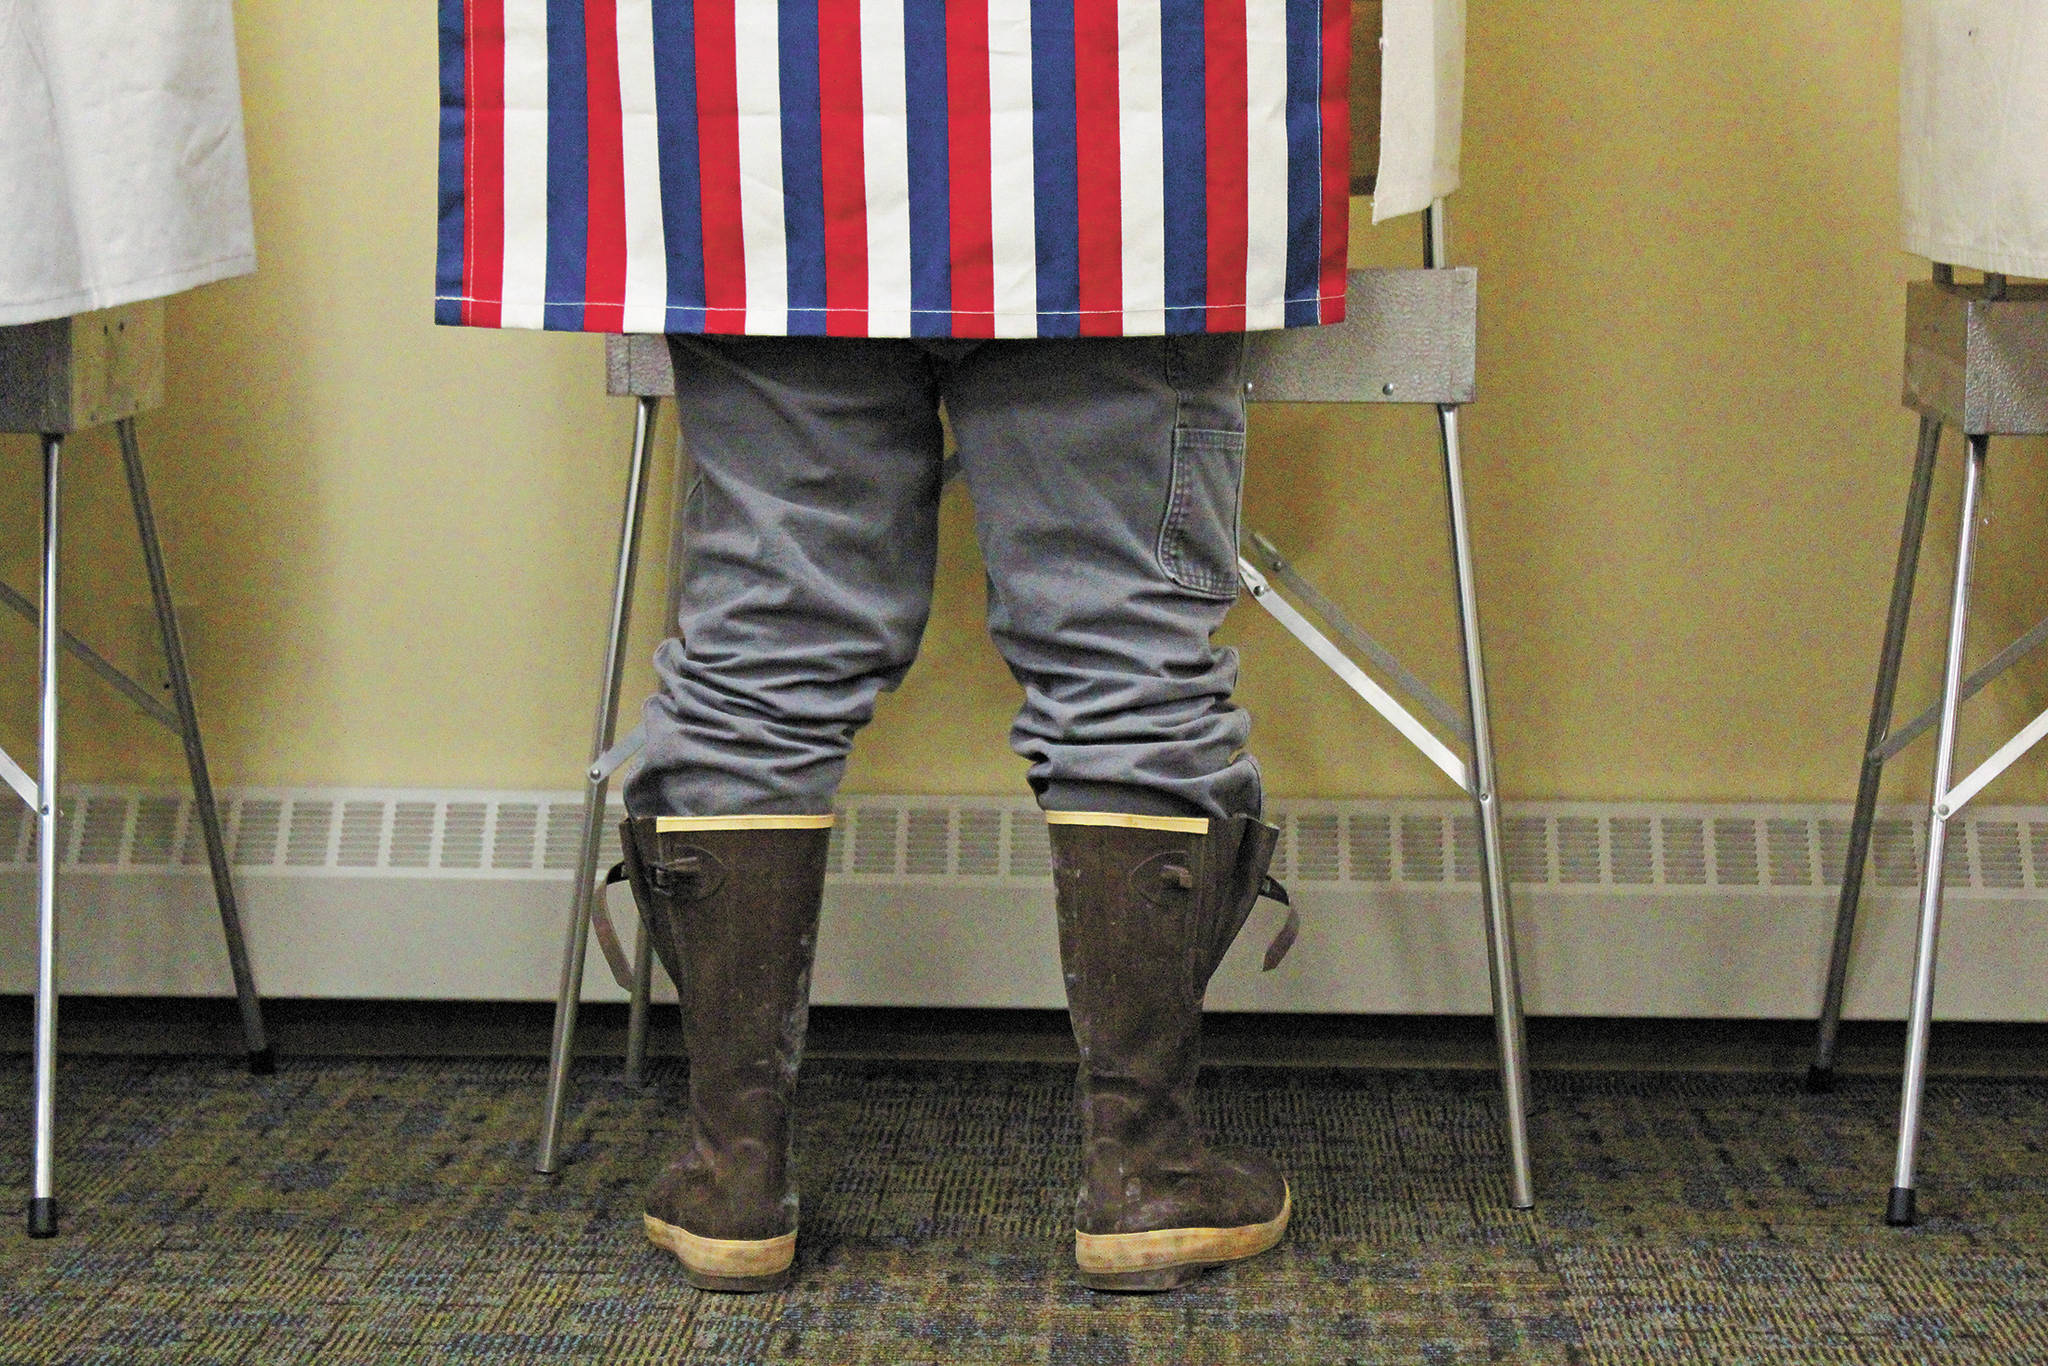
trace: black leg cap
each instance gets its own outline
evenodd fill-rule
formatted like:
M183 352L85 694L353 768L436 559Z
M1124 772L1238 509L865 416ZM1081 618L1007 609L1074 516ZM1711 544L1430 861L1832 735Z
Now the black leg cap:
M32 1198L29 1203L28 1222L28 1233L31 1238L48 1238L56 1236L58 1229L57 1201L53 1198Z
M276 1063L274 1051L267 1046L259 1050L251 1051L248 1056L248 1067L252 1075L261 1076L270 1076L276 1073Z
M1914 1188L1894 1187L1890 1192L1885 1221L1889 1225L1895 1227L1907 1227L1916 1224L1916 1192Z
M1806 1078L1806 1091L1811 1094L1824 1094L1832 1092L1835 1087L1835 1073L1833 1067L1815 1064L1809 1066Z

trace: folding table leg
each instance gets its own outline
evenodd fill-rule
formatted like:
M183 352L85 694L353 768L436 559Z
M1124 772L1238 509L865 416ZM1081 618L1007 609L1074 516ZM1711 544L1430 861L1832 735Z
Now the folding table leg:
M197 813L201 824L243 1026L250 1070L261 1076L275 1071L274 1054L268 1044L233 885L217 805L204 752L184 649L148 493L133 418L126 418L116 424L139 537L149 580Z
M1918 447L1898 554L1858 789L1843 867L1843 878L1813 1062L1808 1071L1807 1090L1823 1093L1832 1089L1840 1019L1856 920L1884 761L1883 748L1892 723L1897 678L1901 662L1941 432L1940 420L1921 416Z
M1444 405L1438 409L1443 448L1457 598L1472 735L1471 787L1480 833L1480 876L1485 903L1490 982L1501 1061L1504 1111L1511 1167L1512 1205L1521 1209L1535 1204L1527 1126L1530 1101L1527 1071L1526 1033L1515 947L1504 841L1502 835L1462 469L1456 406Z
M619 542L614 594L596 718L591 767L587 773L580 847L551 1047L549 1079L533 1168L539 1174L551 1174L559 1167L558 1147L586 956L609 777L599 762L611 745L616 722L652 437L659 399L644 396L639 400Z
M28 1213L28 1234L38 1239L54 1236L59 1228L54 1186L54 1152L58 923L57 915L58 827L58 692L57 663L60 640L59 603L59 511L61 435L44 435L44 537L39 632L40 668L40 721L37 788L38 952L34 1028L33 1184Z
M1899 1227L1915 1223L1915 1165L1931 1022L1948 823L1957 812L1951 808L1951 773L1957 737L1963 660L1978 510L1989 443L1988 436L1970 435L1963 503L1948 633L1910 1013L1895 1174L1887 1205L1886 1222Z

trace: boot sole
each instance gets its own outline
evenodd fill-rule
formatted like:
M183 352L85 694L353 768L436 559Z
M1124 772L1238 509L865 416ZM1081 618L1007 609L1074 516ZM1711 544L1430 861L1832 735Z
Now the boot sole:
M794 1232L765 1240L729 1240L702 1237L647 1214L642 1216L649 1241L674 1254L683 1266L688 1283L701 1290L748 1293L777 1290L790 1283L796 1236Z
M1183 1286L1210 1268L1251 1257L1274 1247L1284 1234L1291 1215L1291 1191L1283 1185L1283 1205L1277 1217L1263 1223L1225 1228L1191 1227L1122 1234L1094 1235L1076 1231L1076 1256L1081 1284L1092 1289L1126 1292L1158 1292Z

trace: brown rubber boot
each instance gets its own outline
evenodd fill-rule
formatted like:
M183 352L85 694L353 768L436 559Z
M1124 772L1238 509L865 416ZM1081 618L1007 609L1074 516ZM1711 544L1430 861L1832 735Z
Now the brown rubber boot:
M1206 1147L1192 1113L1203 997L1207 984L1261 892L1284 900L1284 891L1265 877L1278 831L1253 819L1162 818L1105 813L1049 812L1062 958L1072 1021L1081 1057L1078 1092L1083 1134L1083 1177L1076 1210L1076 1253L1082 1284L1101 1290L1158 1291L1182 1285L1207 1268L1258 1254L1279 1242L1292 1212L1288 1185L1271 1162L1253 1151ZM1286 952L1296 925L1292 915L1266 956L1269 969Z
M680 1258L690 1284L706 1291L774 1290L789 1282L799 1212L792 1167L794 1090L807 1020L809 989L831 816L714 817L628 818L622 831L626 872L654 946L679 989L689 1064L689 1145L648 1190L645 1222L648 1237Z

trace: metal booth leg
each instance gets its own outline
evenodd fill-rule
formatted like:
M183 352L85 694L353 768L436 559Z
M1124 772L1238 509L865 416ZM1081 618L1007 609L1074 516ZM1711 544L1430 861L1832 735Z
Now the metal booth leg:
M54 1236L58 1230L58 1212L54 1189L54 1152L58 922L57 918L58 822L58 711L57 662L59 643L59 511L61 435L44 435L44 543L39 621L40 713L37 796L38 950L34 1027L33 1183L28 1213L28 1234L36 1239Z
M684 524L682 509L690 497L692 474L690 456L679 435L676 441L676 477L670 505L674 510L668 519L668 595L664 601L664 623L673 630L682 613L682 571L690 549L690 533ZM639 1085L647 1060L647 1002L653 993L653 943L643 925L633 952L633 994L627 1015L627 1085Z
M601 762L611 746L617 715L652 436L659 400L645 395L639 399L620 535L613 601L595 724L591 766L587 773L580 848L554 1025L545 1108L532 1169L541 1174L553 1174L559 1165L558 1147L591 922L591 915L610 770Z
M1457 407L1444 404L1438 407L1452 538L1453 561L1472 738L1471 789L1480 832L1480 878L1485 905L1490 982L1501 1061L1503 1104L1511 1168L1511 1202L1516 1209L1534 1206L1534 1190L1526 1120L1530 1102L1525 1029L1495 771L1466 506L1463 487Z
M149 498L133 418L123 418L116 427L140 541L151 588L166 665L198 815L201 823L243 1026L250 1070L259 1076L275 1073L275 1060L266 1035L233 885L217 806L201 738L183 645Z
M1509 1148L1512 1204L1517 1208L1532 1208L1535 1199L1526 1119L1531 1103L1527 1064L1526 1031L1515 946L1504 843L1502 832L1463 478L1457 405L1443 404L1437 407L1443 451L1456 592L1470 720L1472 762L1469 781L1480 833L1479 873L1485 905L1490 987L1494 1007L1503 1086L1503 1108ZM1431 269L1448 266L1448 227L1444 204L1440 198L1424 214L1424 265Z
M1897 1227L1915 1223L1915 1164L1931 1022L1948 821L1956 813L1950 788L1963 677L1962 670L1977 517L1989 444L1989 436L1968 436L1968 455L1946 652L1912 993L1894 1181L1887 1201L1886 1222Z
M672 510L666 572L665 625L673 630L679 622L688 539L683 511L693 479L687 450L679 438L673 482ZM626 1082L634 1087L642 1083L645 1056L654 959L651 939L642 926L637 937L631 988L625 1069Z
M1855 805L1845 856L1834 936L1813 1060L1808 1071L1807 1090L1818 1093L1832 1090L1839 1028L1856 919L1895 700L1896 685L1911 611L1912 599L1942 427L1938 418L1921 416L1918 447L1901 537Z

